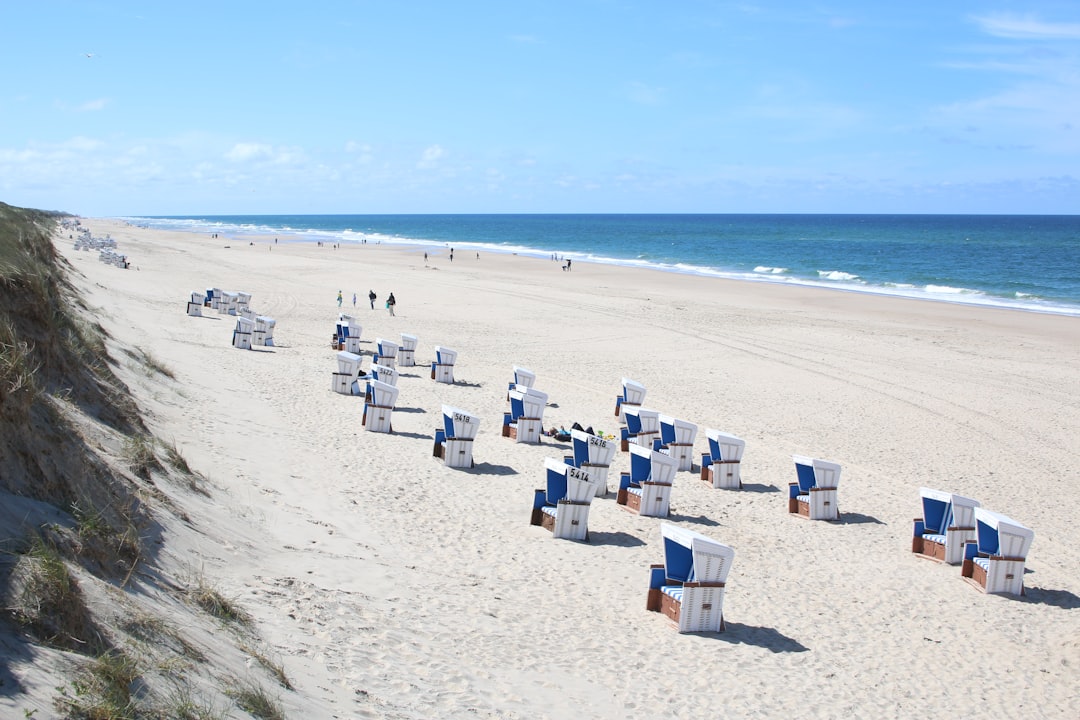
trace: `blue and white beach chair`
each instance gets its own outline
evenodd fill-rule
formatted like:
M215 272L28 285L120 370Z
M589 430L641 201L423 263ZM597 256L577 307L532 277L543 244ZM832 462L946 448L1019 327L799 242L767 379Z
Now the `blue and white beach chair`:
M512 390L519 385L528 388L533 388L535 384L536 375L532 370L517 366L513 366L513 379L509 382L508 390Z
M388 433L392 432L391 416L398 397L399 389L392 385L376 380L371 380L367 385L368 397L365 401L362 419L362 425L369 431Z
M605 496L608 492L607 478L610 465L616 451L616 446L614 441L573 428L570 432L572 442L573 456L564 458L565 462L581 469L586 470L590 479L594 486L596 496Z
M620 423L626 423L624 411L626 407L640 407L643 402L646 392L644 385L625 377L621 379L622 385L622 394L616 398L615 417L617 417Z
M432 363L431 368L431 378L437 382L452 384L454 383L454 366L456 362L457 352L448 348L440 346L435 346L436 358Z
M362 326L353 316L341 313L337 323L334 337L335 347L339 350L345 351L356 354L360 354L360 340L362 333Z
M418 338L414 335L401 333L401 341L397 355L398 360L397 365L401 367L411 367L415 366L415 352L418 342Z
M694 445L698 429L697 425L688 421L661 414L659 418L660 436L660 451L676 459L678 471L691 471L693 466Z
M435 430L433 455L443 460L448 467L464 467L468 468L473 466L473 443L479 427L479 418L463 410L447 405L442 405L443 427Z
M1027 555L1033 542L1034 534L1032 530L1005 516L976 506L974 513L976 528L976 539L966 542L961 575L987 593L1004 593L1016 595L1024 595L1023 579Z
M838 463L796 455L792 455L796 468L798 481L789 485L788 512L814 520L838 520L837 489L841 468Z
M237 322L233 332L232 341L233 347L240 349L251 349L252 345L252 338L254 327L254 321L248 319L243 317L237 317Z
M393 341L381 338L376 338L376 351L374 361L381 365L393 368L396 368L399 345Z
M266 316L255 315L254 320L254 324L253 344L259 346L265 346L270 347L274 346L274 331L276 327L276 319Z
M630 473L620 473L620 484L616 500L618 504L643 516L667 517L670 509L670 501L676 467L676 461L669 456L635 444L630 446Z
M332 374L331 388L333 392L346 395L359 394L359 389L354 385L359 377L362 358L359 354L352 353L345 351L340 351L336 354L337 366L337 371Z
M701 456L701 480L710 483L714 488L737 489L742 488L741 475L741 461L745 447L745 441L731 434L712 429L705 429L710 452Z
M923 516L914 520L912 552L927 558L953 565L963 562L965 543L975 538L976 529L973 510L981 504L976 500L951 493L923 487L920 491Z
M202 308L206 306L207 302L205 293L198 291L192 291L190 295L190 300L187 304L187 315L195 317L202 317Z
M634 444L651 449L654 447L654 441L660 439L660 415L658 411L631 405L623 407L625 427L621 429L621 448L624 452L628 451L629 445Z
M734 557L734 549L693 531L662 522L660 528L664 551L664 563L650 566L650 583L647 602L647 610L661 612L675 624L679 632L718 632L724 630L723 604L727 579Z
M588 516L594 490L587 471L550 458L545 458L546 488L535 490L533 507L530 523L550 530L555 538L563 538L575 540L588 540Z
M542 424L544 411L548 401L548 395L540 391L521 385L513 387L509 392L510 411L504 414L502 433L503 437L508 437L520 443L541 443L543 429Z

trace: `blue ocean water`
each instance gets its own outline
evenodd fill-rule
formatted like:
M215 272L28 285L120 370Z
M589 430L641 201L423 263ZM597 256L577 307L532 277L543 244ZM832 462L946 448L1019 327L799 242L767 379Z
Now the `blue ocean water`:
M217 234L238 240L254 235L273 235L283 242L359 243L365 241L423 246L427 251L446 252L447 245L464 252L509 252L546 257L556 254L579 261L655 268L668 271L761 282L792 283L822 287L1080 316L1080 216L930 215L670 215L643 214L498 215L278 215L123 218L132 223L165 229Z

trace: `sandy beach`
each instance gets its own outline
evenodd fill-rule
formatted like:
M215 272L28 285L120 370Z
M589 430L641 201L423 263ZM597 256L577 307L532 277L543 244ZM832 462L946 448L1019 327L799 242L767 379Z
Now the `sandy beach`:
M336 248L144 230L113 220L88 219L95 235L111 234L133 265L121 271L58 241L98 319L119 343L143 349L171 371L176 380L131 381L151 427L209 479L210 495L171 493L192 521L165 527L160 562L173 573L202 572L245 608L296 688L279 696L290 718L928 717L1080 717L1080 558L1075 549L1076 508L1080 506L1080 322L1077 318L690 276L576 262L569 273L550 260L511 255L458 253L452 261L440 250L372 244ZM699 425L695 457L706 450L706 427L746 439L742 491L714 490L691 472L677 473L670 521L731 545L737 554L726 588L725 633L679 635L662 615L645 611L649 564L663 562L658 520L628 513L610 495L593 501L587 544L560 540L528 522L534 490L544 483L543 459L568 453L565 443L518 444L499 435L513 365L531 368L549 400L544 427L579 424L615 434L614 402L624 376L647 386L646 406ZM961 578L959 569L918 558L909 551L920 485L965 494L1035 530L1022 598L985 595ZM364 327L362 348L369 355L378 337L418 336L417 368L402 368L392 434L369 433L360 426L363 399L330 392L338 290ZM188 294L210 287L249 292L256 312L276 318L275 347L241 351L229 345L235 319L210 312L200 319L184 315ZM811 522L787 514L787 484L795 480L792 453L839 461L841 522ZM481 417L472 470L450 469L432 457L432 437L445 403ZM454 386L433 382L427 372L437 344L458 350ZM382 306L389 291L398 299L394 318ZM628 467L627 453L619 453L611 476ZM369 288L378 294L375 311L365 302Z

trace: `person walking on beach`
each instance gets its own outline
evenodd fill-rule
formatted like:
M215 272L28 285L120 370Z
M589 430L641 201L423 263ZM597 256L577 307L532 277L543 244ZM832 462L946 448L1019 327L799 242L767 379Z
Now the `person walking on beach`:
M352 304L355 309L357 302L357 296L355 292L354 292L352 296Z
M388 297L386 304L390 316L395 316L395 310L396 300L393 293L391 292Z
M337 304L339 308L342 306L343 298L342 292L340 289L337 295Z
M369 290L369 294L368 296L372 311L374 308L374 304L377 297L373 290Z

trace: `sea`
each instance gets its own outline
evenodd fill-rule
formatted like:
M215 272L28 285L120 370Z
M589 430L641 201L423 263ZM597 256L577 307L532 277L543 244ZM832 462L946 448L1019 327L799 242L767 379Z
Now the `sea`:
M1080 316L1080 215L1047 216L1017 215L696 214L419 214L415 215L234 215L127 217L122 220L146 227L218 235L223 239L245 243L255 236L272 236L285 243L360 244L364 242L410 246L438 257L453 249L462 258L478 253L509 253L581 263L601 263L752 282L782 283L955 303L993 306L1035 312Z

